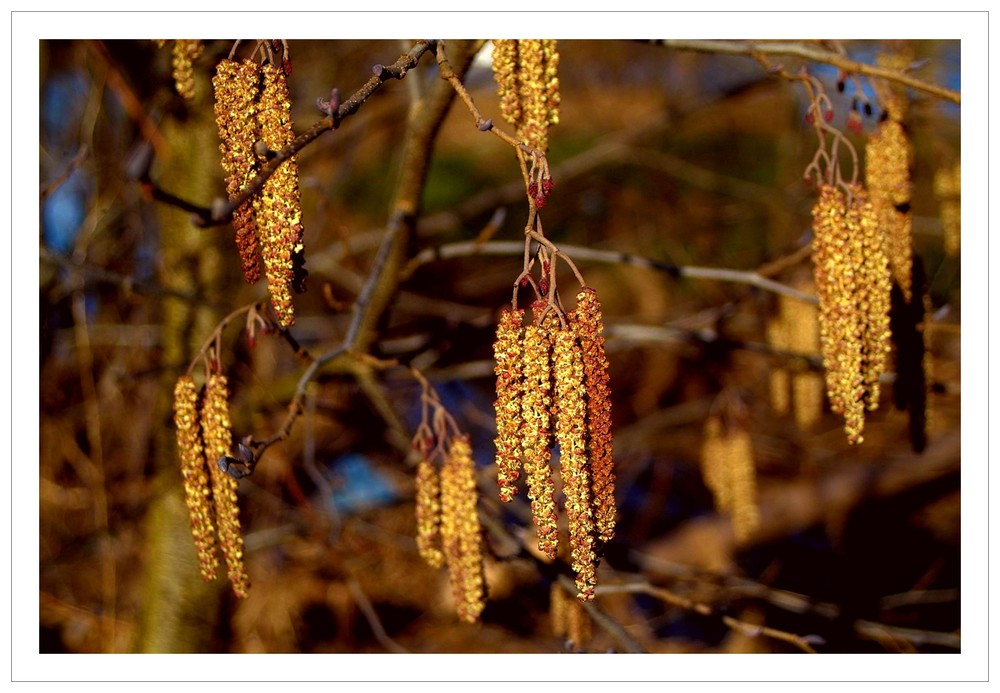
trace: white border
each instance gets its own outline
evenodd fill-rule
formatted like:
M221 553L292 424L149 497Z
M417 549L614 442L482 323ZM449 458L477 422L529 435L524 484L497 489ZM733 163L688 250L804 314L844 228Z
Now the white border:
M984 520L987 516L986 460L980 453L988 426L981 404L986 398L982 368L987 363L985 321L977 321L989 267L984 245L986 233L988 18L986 13L709 13L397 13L63 13L12 14L12 93L15 128L11 151L18 175L13 177L13 200L22 201L13 212L13 257L34 257L38 161L37 134L38 40L45 38L132 38L277 35L292 38L395 38L434 35L447 37L489 35L571 38L945 38L962 40L963 222L963 302L967 318L963 325L963 448L967 451L962 496L962 655L779 656L646 655L584 656L350 656L190 656L38 655L38 603L37 464L33 464L33 431L38 432L37 406L22 406L23 393L37 393L37 304L14 297L11 325L18 326L13 388L18 398L13 468L12 516L18 519L13 541L12 678L16 680L75 680L418 681L422 680L829 681L873 680L934 681L983 680L987 674L987 570ZM22 284L29 299L37 296L30 278ZM724 10L744 3L717 3ZM12 266L12 282L22 271Z

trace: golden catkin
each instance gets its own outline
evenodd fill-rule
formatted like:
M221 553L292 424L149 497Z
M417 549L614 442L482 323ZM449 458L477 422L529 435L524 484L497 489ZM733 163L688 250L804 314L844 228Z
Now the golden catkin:
M554 498L554 487L550 465L550 412L552 403L550 362L551 354L550 340L546 330L535 325L529 325L525 328L523 346L524 388L522 392L522 446L524 453L524 465L533 520L536 527L539 550L551 559L555 558L558 547L557 513Z
M550 605L549 612L550 626L554 635L558 637L567 635L568 630L568 622L567 615L568 609L571 604L569 597L563 589L557 582L553 582L550 587Z
M875 211L863 188L853 185L850 189L851 202L848 212L848 225L853 236L860 237L862 245L862 259L857 276L857 303L860 314L862 350L862 369L866 405L870 411L878 408L880 397L880 377L885 373L890 349L891 338L890 331L891 275L889 259L884 249L884 238L878 227Z
M452 441L441 475L441 534L443 551L448 564L449 576L457 612L461 620L472 623L477 620L485 605L485 598L481 528L477 512L477 501L478 495L475 480L475 467L467 437L457 437Z
M859 443L864 424L864 395L863 354L861 315L857 303L859 275L863 261L863 244L860 227L852 229L848 221L847 201L842 191L831 185L823 185L820 189L819 199L813 209L813 258L815 279L820 308L820 337L829 400L833 411L844 416L846 433L850 442Z
M717 509L730 514L734 534L738 543L744 543L759 526L759 511L757 507L756 475L750 435L743 427L727 430L721 418L713 415L706 423L701 458L703 474L706 484L713 495Z
M260 67L256 62L249 60L237 61L225 59L219 63L215 76L212 80L215 98L215 116L220 139L221 163L226 173L227 193L232 200L256 175L256 158L253 147L257 137L256 105ZM236 232L236 242L241 258L241 267L245 281L252 284L259 280L260 273L256 225L254 221L251 201L246 201L234 211L232 223Z
M172 74L177 91L185 100L192 100L195 96L195 84L193 66L193 62L199 58L203 52L204 48L201 40L183 40L179 39L174 42L172 52Z
M574 332L569 329L561 329L554 332L554 364L555 398L560 404L555 430L560 452L561 477L567 515L572 567L576 573L577 597L583 600L593 599L596 582L596 558L594 548L594 527L591 500L591 479L586 447L586 427L587 409L585 401L583 355Z
M499 40L493 40L492 67L495 81L497 82L501 113L508 122L516 127L520 124L522 116L520 100L517 83L517 63L518 41L509 39Z
M197 408L198 394L193 378L185 375L180 377L175 385L174 398L174 420L186 501L189 512L191 528L201 573L206 582L215 579L218 562L215 545L215 533L209 479L203 449Z
M866 142L865 169L865 182L874 210L877 225L885 239L886 250L892 270L892 276L903 292L907 301L911 295L912 253L912 221L909 209L912 191L909 169L909 163L912 156L911 147L902 124L897 120L890 118L881 122Z
M615 484L611 427L611 405L609 367L604 348L603 319L600 301L595 291L590 288L584 288L576 295L577 305L570 317L571 327L579 339L582 350L586 398L587 446L590 460L594 521L598 537L603 542L609 542L614 534L616 511L614 492Z
M228 400L229 394L226 376L214 373L208 378L201 414L201 422L206 456L212 476L212 485L219 542L227 564L228 576L237 597L245 597L249 589L249 579L244 566L243 541L241 533L236 489L237 481L218 468L217 460L229 455L232 447L232 436Z
M556 40L494 40L493 69L501 102L501 111L507 121L515 127L518 138L530 146L544 152L548 147L548 128L558 122L559 93L558 68L559 56Z
M775 367L770 370L772 407L780 416L793 411L796 424L805 431L819 420L822 414L824 383L821 375L804 368L794 368ZM768 342L777 349L809 358L820 353L820 334L818 309L815 305L783 294L778 299L778 312L768 323ZM815 289L812 281L799 278L792 282L793 287L805 293L812 293Z
M298 172L296 160L292 157L281 164L254 199L254 210L272 305L282 327L288 327L294 323L294 312L291 295L295 269L292 256L303 253L302 240L301 211L298 182ZM295 139L291 124L290 104L284 70L274 65L265 65L263 69L263 88L260 95L257 114L261 140L270 150L279 151Z
M592 636L592 626L590 617L581 603L570 601L567 610L567 638L576 648L581 648L589 642Z
M791 377L789 371L783 367L771 367L768 374L769 380L769 391L771 407L775 414L782 416L787 415L791 408L790 390L791 386ZM766 324L766 331L767 343L776 350L788 351L788 328L779 309L779 314L770 318Z
M417 543L419 554L431 567L438 568L444 565L445 558L440 548L441 537L440 533L441 515L440 482L438 471L431 461L424 459L419 462L416 473L416 499Z
M960 252L961 224L961 175L960 162L956 161L952 167L943 167L936 172L934 180L934 192L939 201L939 213L943 228L944 244L945 253L950 257L957 257Z
M520 475L521 453L521 393L523 386L522 362L523 310L505 309L501 316L494 345L496 385L497 398L495 404L497 435L495 441L499 496L501 501L510 502L517 493L516 481Z

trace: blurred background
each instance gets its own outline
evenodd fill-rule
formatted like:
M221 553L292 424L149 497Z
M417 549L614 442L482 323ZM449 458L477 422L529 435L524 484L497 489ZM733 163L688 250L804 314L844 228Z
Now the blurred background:
M549 621L552 572L488 536L488 604L478 625L459 623L444 572L427 567L416 553L412 470L377 405L351 374L320 375L288 440L272 447L239 491L251 592L237 601L225 583L202 584L187 526L171 413L172 385L225 313L264 297L265 287L244 284L230 226L197 228L183 209L153 201L135 172L145 170L161 190L204 207L225 194L209 79L234 42L208 40L194 65L195 99L185 102L173 87L170 46L148 41L42 41L40 175L40 648L42 652L606 652L638 647L647 652L796 652L804 642L821 652L954 652L960 650L960 278L958 256L947 250L936 176L959 162L959 107L911 89L905 125L913 146L913 248L925 272L926 409L895 407L892 372L860 446L848 446L841 419L825 409L809 427L772 405L772 375L811 366L767 345L768 324L779 311L776 295L744 283L680 277L663 266L758 270L789 286L810 273L807 247L816 192L802 177L817 148L805 91L746 56L693 52L645 42L559 41L560 123L550 130L549 162L555 186L542 214L546 236L561 246L635 255L661 267L617 257L576 260L603 302L611 372L619 528L603 559L591 637L570 643ZM355 115L299 153L308 292L296 298L295 339L315 354L338 344L388 218L411 101L439 78L431 55L403 79L387 83ZM492 345L497 317L522 266L518 255L468 255L414 263L382 326L376 355L420 368L472 441L481 476L481 510L513 537L531 536L523 493L515 507L501 509L495 493ZM455 103L437 139L411 254L475 238L493 224L493 241L519 241L527 215L517 158L505 143L479 131L461 101ZM237 325L222 340L235 436L269 437L279 426L304 365L281 339L263 335L252 348ZM717 513L699 468L706 421L721 401L739 401L753 449L762 524L746 542L735 542L729 516ZM296 133L320 119L315 102L336 87L347 97L370 78L373 63L390 64L412 44L393 41L290 41L290 85ZM857 134L847 128L855 82L838 92L838 69L785 57L771 59L792 74L804 66L820 80L833 103L833 121L861 153L881 113L866 77L856 83L874 107ZM911 41L915 76L959 90L959 42ZM419 420L419 387L401 368L379 375L378 390L412 432ZM464 80L481 111L503 128L487 45ZM867 63L901 47L891 42L847 42L849 57Z

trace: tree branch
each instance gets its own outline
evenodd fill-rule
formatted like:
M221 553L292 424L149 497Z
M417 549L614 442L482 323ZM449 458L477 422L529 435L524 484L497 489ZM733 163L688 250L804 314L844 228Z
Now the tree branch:
M654 44L676 49L719 54L742 55L753 57L759 55L792 56L815 62L828 64L850 73L863 74L892 81L960 105L961 94L957 91L952 90L918 79L900 71L860 62L835 52L801 43L780 41L768 42L709 40L693 39L664 39L652 41Z

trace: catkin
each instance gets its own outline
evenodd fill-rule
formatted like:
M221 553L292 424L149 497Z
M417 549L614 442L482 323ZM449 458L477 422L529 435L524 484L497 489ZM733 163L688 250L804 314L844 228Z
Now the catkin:
M281 164L254 199L254 207L271 301L281 327L287 327L295 323L291 294L296 273L293 257L303 252L302 241L301 210L298 182L298 172L296 160L292 157ZM279 151L295 139L291 125L290 104L284 70L274 65L265 65L263 69L263 88L260 95L257 115L261 140L270 150Z
M438 471L431 461L423 458L418 465L416 475L416 499L417 543L419 555L432 567L438 568L444 565L445 558L440 548L441 537L440 532L441 515L440 482Z
M961 175L960 162L956 161L953 166L940 168L935 175L934 182L934 192L939 201L939 213L943 228L944 244L945 253L950 257L957 257L960 252L961 224Z
M856 227L853 231L849 223L846 198L841 190L831 185L820 187L819 199L813 210L813 258L815 278L820 305L820 334L828 397L833 411L844 416L846 433L850 442L860 443L864 424L864 385L861 327L861 319L856 302L860 269L863 262L863 243Z
M865 169L865 183L870 195L876 225L883 237L894 280L900 286L907 302L911 297L912 253L912 218L909 210L912 192L909 169L909 162L913 154L903 126L898 120L890 118L882 121L866 142Z
M219 542L226 561L229 579L237 597L246 597L250 585L244 564L243 547L236 490L237 481L218 468L217 461L231 452L232 438L228 399L229 395L226 376L213 373L208 379L201 414L201 422L205 451L211 473Z
M594 521L599 539L606 544L614 535L616 512L614 493L615 483L611 427L611 405L609 367L604 348L603 319L600 301L594 289L584 288L577 295L577 305L571 316L571 327L579 339L582 350L586 399L587 444L592 472L592 493L594 509Z
M203 52L204 48L201 40L178 40L174 42L172 52L172 74L177 91L185 100L192 100L195 96L195 86L193 62L199 58Z
M507 121L515 127L518 138L530 146L543 152L548 149L548 130L550 126L558 123L560 102L558 72L559 53L556 40L494 40L493 69L501 104L501 112Z
M586 452L586 405L584 397L584 379L583 356L573 331L567 329L554 332L554 361L555 398L560 403L555 432L560 451L561 478L568 524L572 566L575 572L579 599L593 600L596 577L596 560L594 548L594 531L589 462Z
M727 431L721 418L713 416L706 423L701 458L704 479L713 496L717 510L730 513L734 534L738 543L744 543L759 526L759 511L757 507L756 476L750 435L743 427Z
M213 82L215 98L215 115L220 139L221 163L227 175L226 182L228 196L232 199L256 176L256 157L253 147L258 135L256 113L260 67L255 61L223 59L219 64ZM236 233L236 242L241 259L241 267L245 281L253 285L260 277L257 230L253 215L253 204L248 200L234 210L232 223Z
M211 492L204 454L197 408L198 392L192 377L180 376L175 386L174 397L174 420L186 501L189 513L192 534L202 576L207 581L215 580L218 563L215 545L214 513L211 500Z
M551 455L549 448L550 433L551 386L550 363L551 352L549 336L544 328L534 325L525 327L523 348L524 388L522 395L522 443L525 459L524 464L533 519L536 527L539 550L551 559L555 558L558 547L557 517L554 496L554 486L549 462Z
M475 467L467 437L457 437L452 441L441 475L441 534L443 551L447 561L452 591L458 615L464 621L472 623L477 620L485 605L481 528L477 512L477 493L475 479Z
M497 433L495 440L499 496L501 501L510 502L517 493L516 481L520 475L521 453L521 394L523 386L522 360L523 310L505 309L499 321L494 349L497 398L495 402Z

